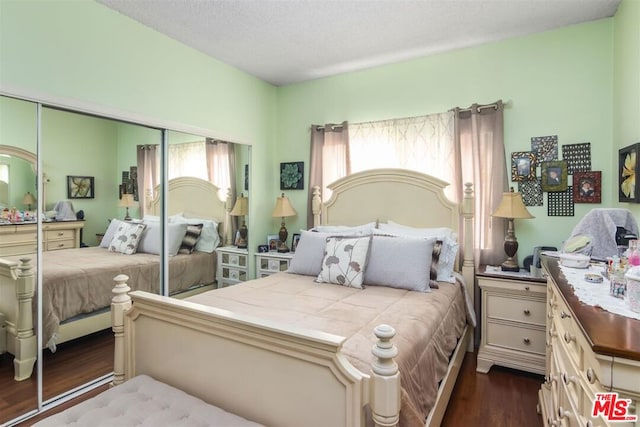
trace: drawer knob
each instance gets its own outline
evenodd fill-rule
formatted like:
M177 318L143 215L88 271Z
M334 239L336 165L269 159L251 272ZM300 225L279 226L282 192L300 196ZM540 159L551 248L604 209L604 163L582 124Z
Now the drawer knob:
M530 286L526 286L524 287L525 291L529 291L530 290Z
M524 315L529 316L531 314L529 309L526 309L523 311Z
M549 374L549 375L545 377L546 382L551 384L557 381L557 375Z
M565 385L569 385L569 383L576 383L576 379L575 376L572 376L568 375L566 372L562 374L562 379Z
M586 427L594 427L592 421L590 420L588 420L586 424Z
M560 419L571 416L570 415L570 413L562 408L562 406L559 406L558 409L558 416Z
M563 319L567 318L571 318L571 315L570 315L563 311L561 311L560 316Z
M557 426L558 424L559 423L555 420L552 420L551 417L548 417L547 421L547 425L552 426Z
M58 232L58 236L62 236L65 234L62 232Z
M527 337L526 336L523 340L524 344L529 345L530 343L530 339Z
M564 337L565 342L568 344L572 341L575 341L576 337L568 332L565 332Z
M590 384L594 384L596 380L596 377L594 372L592 368L588 368L586 371L586 375L587 379Z

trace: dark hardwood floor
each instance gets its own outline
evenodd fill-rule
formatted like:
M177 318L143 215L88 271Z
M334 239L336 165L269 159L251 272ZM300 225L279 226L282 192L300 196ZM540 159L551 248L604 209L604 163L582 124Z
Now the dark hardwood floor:
M445 415L442 426L447 427L477 426L506 427L516 426L520 427L541 426L542 421L536 410L538 390L544 379L540 376L494 366L487 375L476 372L476 353L467 353ZM109 330L66 345L53 355L47 354L44 359L45 371L44 391L45 399L89 381L111 370L113 350L113 338ZM36 406L34 378L20 382L13 381L13 366L9 356L0 357L0 424L15 418L18 414ZM37 421L96 394L108 387L105 385L82 396L19 424L20 427L30 426ZM63 363L63 359L72 359L74 373L70 376L69 363Z

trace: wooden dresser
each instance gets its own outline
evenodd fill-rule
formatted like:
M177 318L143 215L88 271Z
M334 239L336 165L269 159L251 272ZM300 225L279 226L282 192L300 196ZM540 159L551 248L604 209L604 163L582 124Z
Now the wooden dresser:
M557 259L544 257L543 266L548 277L546 354L545 381L539 393L539 406L545 426L640 426L640 321L608 312L598 307L587 305L580 302L562 273ZM628 408L623 412L632 417L637 416L637 421L613 421L603 414L607 412L607 401L599 402L598 416L592 417L596 393L616 392L619 399L630 399L621 405ZM611 411L611 416L616 418L616 411ZM610 395L601 399L611 399Z
M32 254L37 251L37 223L24 223L22 224L16 224L0 225L0 257L17 255ZM47 251L80 247L80 231L84 226L84 221L62 221L58 222L49 222L43 223L43 241L42 250Z

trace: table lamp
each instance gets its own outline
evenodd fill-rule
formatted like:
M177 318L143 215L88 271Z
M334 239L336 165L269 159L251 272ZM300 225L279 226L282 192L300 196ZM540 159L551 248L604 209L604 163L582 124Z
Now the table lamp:
M35 196L32 193L28 192L24 195L22 202L23 204L28 206L28 211L31 211L32 205L34 205L36 202Z
M133 194L125 194L127 193L123 194L119 202L119 207L122 207L126 208L126 213L124 219L125 221L129 221L132 219L129 214L129 208L135 206L136 202L134 201Z
M248 241L248 229L245 223L244 216L248 214L248 198L243 196L242 193L237 199L232 210L231 209L230 215L235 216L242 216L242 225L238 228L239 237L236 241L236 246L241 249L246 249Z
M518 244L515 234L514 225L514 219L524 219L535 218L529 213L524 204L520 192L514 192L512 187L509 192L505 192L498 207L491 216L508 219L508 226L507 233L505 237L504 250L508 259L504 261L501 266L502 271L519 271L519 266L517 262L514 258L517 252Z
M297 213L284 193L282 193L282 196L276 199L276 205L272 213L272 217L281 217L282 219L281 227L279 231L279 245L277 249L278 252L289 252L289 249L286 243L288 236L288 232L285 226L284 218L297 215Z

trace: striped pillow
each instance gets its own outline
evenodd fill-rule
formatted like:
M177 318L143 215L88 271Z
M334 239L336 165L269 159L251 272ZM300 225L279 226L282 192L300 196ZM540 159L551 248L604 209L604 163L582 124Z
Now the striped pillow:
M187 224L187 230L183 239L179 250L178 251L179 254L191 254L194 250L202 231L203 224Z
M440 288L437 282L437 269L442 247L442 240L436 240L433 248L431 264L430 269L430 279L429 284L431 288L436 289Z

